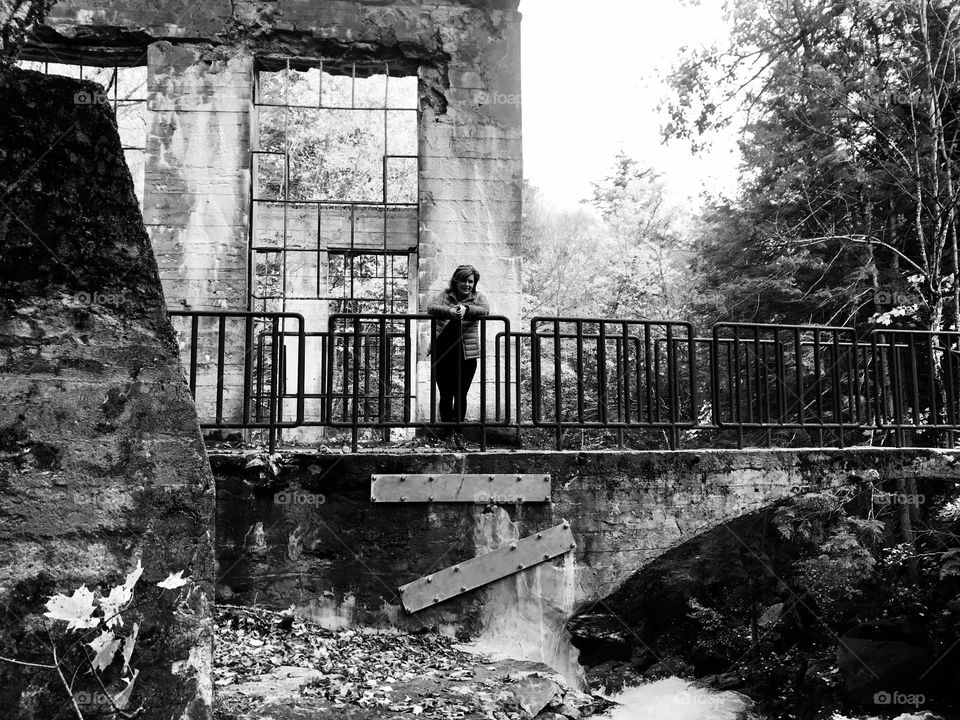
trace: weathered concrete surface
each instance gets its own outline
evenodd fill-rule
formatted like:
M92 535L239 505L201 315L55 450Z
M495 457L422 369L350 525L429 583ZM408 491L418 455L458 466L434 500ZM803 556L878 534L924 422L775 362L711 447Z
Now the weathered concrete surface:
M0 76L0 195L0 419L0 655L49 664L51 658L38 622L48 596L81 586L108 588L141 561L146 571L135 589L143 624L131 665L140 669L132 707L145 703L145 718L208 718L211 711L211 624L213 487L193 404L181 374L173 330L166 316L158 274L109 105L74 103L74 93L97 91L92 83L16 70ZM55 673L0 662L0 714L5 718L51 718L63 709L65 696ZM181 605L158 601L154 582L182 569L194 580L193 589ZM76 690L99 693L82 672Z
M232 602L263 604L279 608L295 604L301 613L332 626L347 624L394 624L407 628L434 626L478 640L480 648L514 657L544 661L574 680L579 672L563 626L585 604L606 597L654 558L713 527L809 489L855 482L874 468L882 479L930 477L960 479L960 454L940 451L866 448L850 450L786 450L647 452L525 452L454 455L286 455L276 480L259 485L244 470L241 456L218 455L211 458L217 481L219 591ZM400 585L565 520L571 520L577 551L410 616L402 610L397 589ZM380 505L368 501L371 473L534 472L552 474L552 503L527 505L407 504Z

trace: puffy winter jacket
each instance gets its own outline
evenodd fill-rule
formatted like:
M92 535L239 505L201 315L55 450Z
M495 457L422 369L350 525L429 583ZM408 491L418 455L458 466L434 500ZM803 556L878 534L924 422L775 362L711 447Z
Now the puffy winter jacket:
M451 318L456 322L462 322L462 346L465 359L478 359L480 355L480 348L479 333L476 320L471 321L470 318L475 318L489 314L489 306L482 292L476 292L459 302L453 294L445 291L435 297L426 310L429 315L444 319L437 323L437 336L446 326ZM466 306L466 312L462 321L457 320L454 311L458 303Z

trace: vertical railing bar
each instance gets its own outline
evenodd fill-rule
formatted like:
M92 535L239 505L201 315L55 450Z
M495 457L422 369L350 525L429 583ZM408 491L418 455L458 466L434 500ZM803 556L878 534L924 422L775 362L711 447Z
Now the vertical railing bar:
M821 366L820 333L819 329L813 331L814 338L813 342L814 348L814 386L816 389L816 406L818 429L817 428L819 445L823 446L823 426L824 422L823 409L823 387L821 381Z
M802 426L805 425L806 415L806 406L804 394L803 367L803 353L801 337L801 331L799 327L793 328L794 340L795 366L795 383L798 408L798 424Z
M607 403L607 378L606 355L606 323L601 320L598 324L597 359L598 401L598 421L604 425L608 422Z
M689 325L687 326L687 337L689 360L690 399L691 417L691 424L695 426L699 425L699 406L697 368L697 360L696 337L693 327ZM708 343L708 352L711 349Z
M644 323L644 354L643 373L645 377L645 386L647 417L647 422L648 426L653 426L653 400L651 384L651 336L652 328L650 323ZM640 373L640 368L638 368L638 377ZM639 393L639 383L638 385L638 395Z
M897 332L890 332L890 359L888 364L890 377L892 408L895 430L895 435L897 447L902 447L905 436L902 426L903 422L903 399L902 395L904 391L900 365L899 354L897 350Z
M486 451L487 432L486 423L486 384L487 380L486 375L487 370L486 365L486 324L484 316L478 319L479 324L480 346L480 448L481 452Z
M378 414L379 420L383 428L383 442L389 442L390 432L389 426L383 423L389 423L389 414L387 408L387 390L390 382L389 373L389 351L386 328L386 317L382 315L378 320L379 336L378 340L379 346L379 363Z
M906 333L909 347L909 363L911 374L911 386L913 403L912 412L913 422L915 426L921 425L920 414L920 406L921 402L919 392L919 382L915 338L914 333Z
M585 374L584 369L583 330L583 321L579 319L575 321L577 364L577 384L578 422L582 425L584 422L584 386L583 379Z
M413 338L411 334L411 317L404 317L404 327L403 350L404 354L403 371L403 419L405 424L410 424L412 415L411 407L413 400L411 390L411 378L412 374L411 361L412 350L411 346Z
M554 382L555 404L556 442L558 451L562 449L562 437L563 433L562 426L561 373L561 355L560 332L560 323L559 319L554 319ZM578 382L583 381L578 378Z
M787 422L786 413L786 382L785 351L783 345L783 341L779 330L774 330L774 347L776 371L777 399L779 424L783 425Z
M199 314L191 314L191 345L190 354L189 385L191 393L196 403L197 360L198 350Z
M667 321L666 329L668 376L669 418L671 431L670 444L671 451L679 448L679 429L678 425L679 397L679 389L676 346L674 342L673 329L673 323Z
M275 452L276 444L276 417L277 403L279 351L278 329L279 319L275 314L272 318L271 331L271 363L269 409L269 450L271 454Z
M245 423L250 421L251 417L250 408L250 401L253 388L254 350L253 321L253 316L247 315L244 319L244 353L243 374L244 382L243 389L242 416Z
M354 352L352 367L353 374L352 381L352 394L351 431L351 444L352 452L356 453L358 449L359 429L358 425L359 421L359 397L360 379L359 375L360 367L361 339L361 333L360 318L354 315L353 322L354 336L353 340Z
M430 422L431 426L436 426L437 422L436 417L437 409L436 372L437 356L438 350L436 345L437 341L436 318L430 317L430 341L431 355L429 383L430 389Z
M501 368L500 341L503 334L499 333L494 337L494 382L495 398L494 402L495 416L495 421L499 421L501 417L501 403L500 399L501 393Z
M226 315L220 314L218 321L217 373L216 422L219 426L223 421L223 407L225 364L225 347Z
M660 405L660 351L659 338L653 339L653 377L652 381L653 389L653 423L660 423L661 418Z
M840 358L839 330L831 330L832 340L831 385L831 391L833 402L834 422L837 427L839 445L842 449L844 445L842 407L842 391L840 377Z

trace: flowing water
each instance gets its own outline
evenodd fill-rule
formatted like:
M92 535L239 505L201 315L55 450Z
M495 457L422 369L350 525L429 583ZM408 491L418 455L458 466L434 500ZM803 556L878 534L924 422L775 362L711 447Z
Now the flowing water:
M716 691L700 687L680 678L672 677L638 686L626 688L623 692L612 695L609 698L621 704L602 716L606 720L746 720L749 716L751 701L738 693L726 691Z

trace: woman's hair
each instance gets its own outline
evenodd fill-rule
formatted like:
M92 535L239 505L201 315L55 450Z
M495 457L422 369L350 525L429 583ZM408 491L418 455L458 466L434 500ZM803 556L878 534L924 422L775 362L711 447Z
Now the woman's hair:
M447 291L451 293L455 293L457 283L472 275L474 278L474 289L475 291L480 279L480 274L472 265L466 264L457 267L452 276L448 286Z

